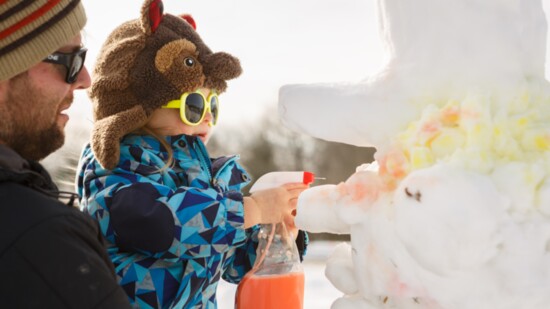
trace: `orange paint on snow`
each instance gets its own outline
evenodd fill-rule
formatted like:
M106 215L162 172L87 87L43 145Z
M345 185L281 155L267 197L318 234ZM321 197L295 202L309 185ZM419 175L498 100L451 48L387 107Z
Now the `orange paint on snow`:
M440 131L440 127L439 123L435 122L431 121L433 122L428 122L423 124L421 128L421 131L425 133L429 133L434 134Z
M454 106L453 107L449 107L445 108L441 111L441 120L444 125L448 127L452 127L458 125L458 123L460 119L460 111L458 107Z
M380 175L385 178L389 177L395 180L399 180L403 178L408 174L409 166L408 160L404 153L400 151L392 151L382 158L380 162Z

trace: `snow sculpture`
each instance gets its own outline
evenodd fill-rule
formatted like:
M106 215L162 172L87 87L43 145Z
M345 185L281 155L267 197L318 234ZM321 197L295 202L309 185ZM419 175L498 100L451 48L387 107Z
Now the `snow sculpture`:
M377 148L375 164L361 166L344 183L314 187L301 194L296 221L300 228L313 232L351 234L351 245L340 245L327 262L326 277L345 295L333 302L332 309L357 308L532 309L549 308L550 292L550 85L544 77L547 24L540 0L378 0L381 37L386 44L388 60L384 70L358 84L288 85L280 89L279 105L281 120L291 129L327 140Z

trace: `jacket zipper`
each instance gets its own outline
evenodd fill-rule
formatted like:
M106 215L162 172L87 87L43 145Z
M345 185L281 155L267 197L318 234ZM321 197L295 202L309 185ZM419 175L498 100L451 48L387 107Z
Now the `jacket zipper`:
M209 158L206 154L206 151L204 147L197 142L195 140L193 143L193 147L196 152L197 152L197 156L201 165L203 168L207 173L209 178L209 182L214 185L214 178L212 177L212 173L211 166Z

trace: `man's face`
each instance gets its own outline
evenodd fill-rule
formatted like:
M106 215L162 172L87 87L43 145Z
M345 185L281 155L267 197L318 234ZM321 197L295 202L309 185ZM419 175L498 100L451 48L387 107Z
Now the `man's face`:
M85 66L73 84L65 83L66 68L61 65L41 62L31 68L27 71L6 81L0 81L0 142L5 144L17 152L23 157L29 160L39 160L45 157L62 146L64 142L64 128L69 118L65 113L72 103L73 99L73 91L77 89L84 89L90 86L90 77ZM81 39L80 34L57 51L62 52L71 52L81 47Z

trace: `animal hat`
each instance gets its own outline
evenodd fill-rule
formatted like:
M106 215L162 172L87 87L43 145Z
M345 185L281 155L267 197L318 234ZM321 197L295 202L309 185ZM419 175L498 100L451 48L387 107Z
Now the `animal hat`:
M141 18L123 23L111 33L102 47L93 72L93 81L89 93L94 105L94 125L91 144L93 151L102 167L113 169L118 162L120 153L119 143L123 136L144 126L154 111L170 101L179 99L183 93L193 91L201 87L213 89L220 93L225 91L227 86L226 81L237 77L241 74L242 70L238 59L224 52L213 53L202 40L195 30L195 22L189 15L177 16L163 13L163 5L161 0L144 0L141 11Z

